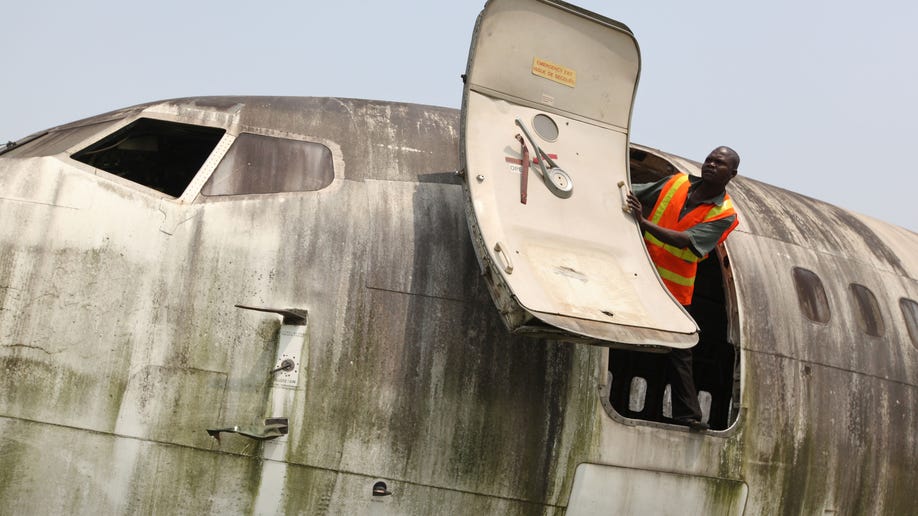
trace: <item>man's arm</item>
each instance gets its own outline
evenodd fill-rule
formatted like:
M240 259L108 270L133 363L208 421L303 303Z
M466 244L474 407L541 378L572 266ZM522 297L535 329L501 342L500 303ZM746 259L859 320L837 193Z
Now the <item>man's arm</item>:
M643 208L640 202L634 194L629 192L627 202L632 214L637 221L642 231L646 231L664 243L679 248L693 248L693 243L691 237L687 232L683 232L661 227L647 219L643 212Z
M735 215L725 218L698 224L682 232L658 226L646 218L649 213L643 212L640 201L634 196L629 194L628 204L632 214L642 214L634 216L640 226L642 231L646 231L664 243L680 248L686 248L699 257L705 256L713 250L723 235L731 226L736 219Z

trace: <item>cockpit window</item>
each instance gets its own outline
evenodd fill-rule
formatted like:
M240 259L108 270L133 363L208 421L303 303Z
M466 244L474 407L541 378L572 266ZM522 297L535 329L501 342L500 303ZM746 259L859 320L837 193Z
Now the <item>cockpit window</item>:
M798 298L799 305L805 316L814 322L827 323L831 316L828 301L824 287L819 277L813 271L798 267L793 267L793 273L794 283Z
M852 299L853 315L861 330L868 335L880 337L885 333L885 325L875 296L867 287L857 284L851 284L849 292Z
M913 345L918 349L918 302L905 298L900 298L900 305L906 324L907 330Z
M107 137L75 153L72 157L76 160L175 197L180 196L225 133L224 129L141 118Z
M322 189L331 184L334 174L332 154L329 148L322 144L298 140L246 133L242 133L236 139L201 191L204 196L219 196L314 191Z
M0 147L0 155L5 154L15 149L20 148L25 145L39 139L44 136L48 134L46 131L41 133L37 133L21 139L17 141L11 141L7 142Z
M117 120L108 120L78 125L72 124L62 128L58 128L29 136L9 145L0 153L11 158L26 158L52 156L66 151L73 147L91 139L97 134L106 132Z

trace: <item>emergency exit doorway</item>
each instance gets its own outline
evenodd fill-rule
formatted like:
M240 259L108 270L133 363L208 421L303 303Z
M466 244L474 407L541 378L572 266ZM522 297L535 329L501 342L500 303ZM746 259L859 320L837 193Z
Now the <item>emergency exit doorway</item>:
M689 312L699 327L699 343L693 348L693 363L695 383L703 413L703 419L713 431L726 430L737 420L740 403L740 355L737 344L735 313L736 304L729 258L725 247L721 244L704 260L699 263L692 305ZM611 378L608 402L617 414L625 418L672 424L671 397L666 374L666 355L623 349L610 349L608 368ZM630 152L631 183L651 182L692 167L697 164L675 161L657 152L633 145Z

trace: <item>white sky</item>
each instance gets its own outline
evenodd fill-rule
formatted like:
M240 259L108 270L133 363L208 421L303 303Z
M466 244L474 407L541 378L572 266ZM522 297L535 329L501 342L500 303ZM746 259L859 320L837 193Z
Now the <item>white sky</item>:
M741 174L918 231L918 175L908 153L918 136L918 29L918 3L904 0L879 0L870 3L847 0L774 0L767 2L652 0L629 2L582 0L573 3L629 25L642 50L642 74L633 116L632 141L699 160L720 143L734 147L742 156ZM80 2L9 2L1 11L0 141L14 140L45 128L130 105L167 98L206 95L276 95L353 97L458 107L470 36L484 0L359 2L354 0L281 2L192 1L124 2L87 0Z

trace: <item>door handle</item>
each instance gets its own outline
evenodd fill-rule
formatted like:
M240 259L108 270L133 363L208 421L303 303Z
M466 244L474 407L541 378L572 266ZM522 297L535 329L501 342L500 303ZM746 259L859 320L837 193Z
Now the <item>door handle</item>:
M504 264L503 269L508 274L512 274L513 270L513 265L511 260L509 256L502 245L500 241L495 244L494 250L497 255L503 259Z
M258 440L271 440L282 436L288 434L288 425L287 418L270 418L265 420L264 426L241 426L237 425L230 427L226 427L206 430L209 435L220 441L220 433L235 433L248 438Z

